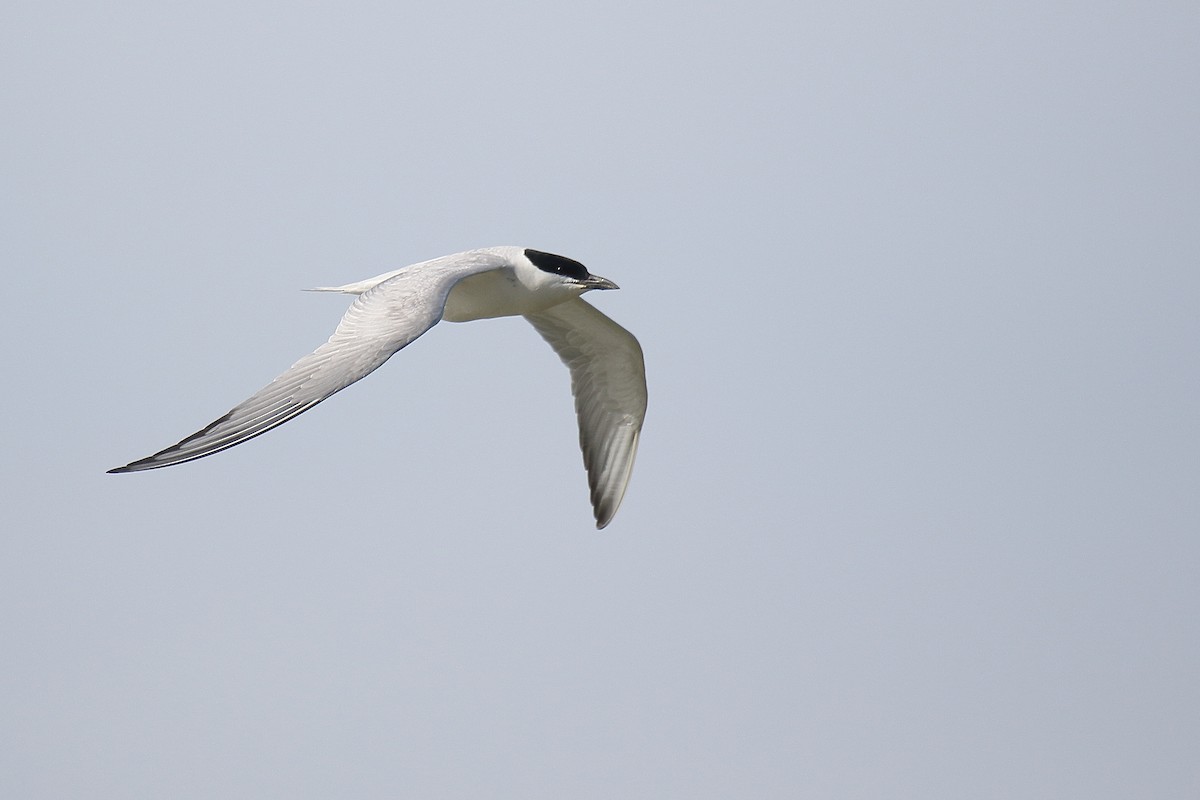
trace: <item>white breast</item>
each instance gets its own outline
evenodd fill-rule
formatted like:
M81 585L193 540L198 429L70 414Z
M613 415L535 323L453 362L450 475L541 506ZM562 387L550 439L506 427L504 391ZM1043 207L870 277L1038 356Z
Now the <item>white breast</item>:
M513 269L503 268L467 277L457 283L448 296L443 319L452 322L463 322L479 319L530 314L542 311L576 296L578 292L554 286L527 287L518 278Z

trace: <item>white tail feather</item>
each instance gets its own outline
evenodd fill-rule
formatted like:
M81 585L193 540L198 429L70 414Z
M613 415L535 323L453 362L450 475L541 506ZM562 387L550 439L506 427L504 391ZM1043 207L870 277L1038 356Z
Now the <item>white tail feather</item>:
M403 270L395 270L365 280L340 286L332 287L316 287L304 290L315 292L327 292L360 295L373 288L379 284L399 274Z

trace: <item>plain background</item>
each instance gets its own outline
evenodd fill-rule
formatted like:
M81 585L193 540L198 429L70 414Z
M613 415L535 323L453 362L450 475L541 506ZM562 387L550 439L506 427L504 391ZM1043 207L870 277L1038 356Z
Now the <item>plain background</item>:
M832 3L384 3L10 2L0 12L4 422L0 462L0 795L10 798L794 798L1194 798L1200 795L1200 321L1200 15L1194 2ZM206 425L327 337L347 302L298 289L347 282L448 252L510 243L568 254L624 287L592 300L642 339L650 376L651 406L632 486L612 527L593 530L565 370L522 319L440 326L361 383L273 433L213 458L154 474L104 475Z

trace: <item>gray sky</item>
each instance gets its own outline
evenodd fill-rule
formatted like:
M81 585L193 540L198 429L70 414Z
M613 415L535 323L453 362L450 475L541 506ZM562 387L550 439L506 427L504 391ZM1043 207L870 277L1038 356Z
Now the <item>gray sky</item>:
M1200 791L1200 363L1200 18L1193 3L944 4L606 3L582 4L315 5L7 2L0 12L0 246L5 269L3 446L0 450L0 796L17 798L730 798L1195 798ZM624 287L593 300L642 339L651 403L633 484L612 527L594 531L564 369L521 319L439 326L362 383L253 443L180 468L118 477L103 472L196 431L325 339L347 305L343 297L301 294L461 249L508 243L568 254Z

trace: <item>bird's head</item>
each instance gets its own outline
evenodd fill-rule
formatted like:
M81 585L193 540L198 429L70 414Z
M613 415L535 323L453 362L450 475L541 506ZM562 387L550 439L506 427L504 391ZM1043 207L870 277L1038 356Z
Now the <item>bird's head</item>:
M591 274L584 265L570 258L527 248L522 253L535 269L534 278L540 287L551 288L579 294L594 289L618 289L617 284L605 278Z

